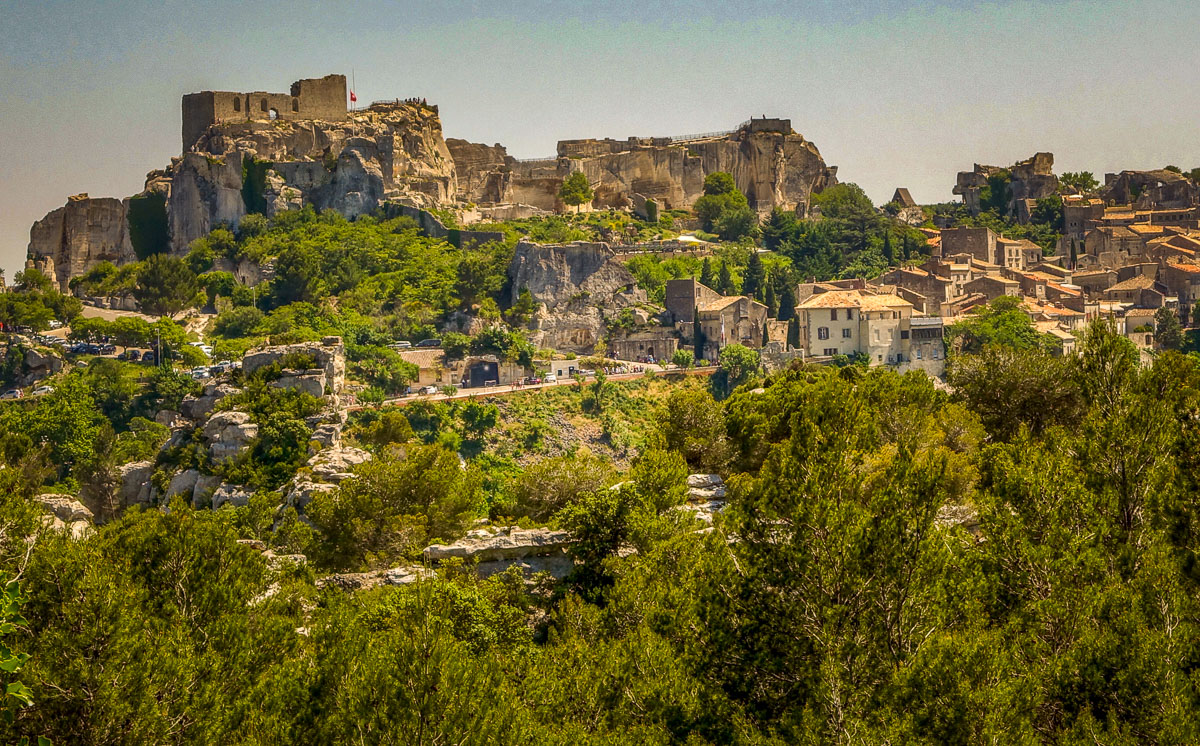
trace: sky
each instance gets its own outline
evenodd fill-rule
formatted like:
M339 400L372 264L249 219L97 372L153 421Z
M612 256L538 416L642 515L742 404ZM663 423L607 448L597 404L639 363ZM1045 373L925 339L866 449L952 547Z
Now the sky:
M514 157L550 156L558 139L670 135L730 129L753 115L791 118L793 128L814 142L842 180L859 183L876 203L887 202L896 186L907 186L920 203L950 200L956 173L978 162L1005 166L1039 151L1054 152L1056 171L1105 171L1200 165L1199 3L1192 0L989 2L954 0L631 1L518 2L511 0L416 2L283 0L111 0L107 2L0 0L0 265L10 280L23 264L31 224L78 192L123 198L141 191L147 171L165 167L180 150L180 96L208 89L287 91L292 80L334 73L353 74L359 102L417 96L439 105L445 136L504 145Z

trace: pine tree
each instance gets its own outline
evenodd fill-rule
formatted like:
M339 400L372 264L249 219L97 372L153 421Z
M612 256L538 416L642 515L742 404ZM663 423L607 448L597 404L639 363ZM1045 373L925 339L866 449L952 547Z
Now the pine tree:
M774 286L774 281L768 281L766 285L764 302L768 309L768 317L777 318L778 312L778 302Z
M752 249L746 270L743 275L742 294L751 298L760 299L763 290L764 268L760 257L756 250Z
M709 256L704 258L702 265L699 279L699 283L707 287L712 288L713 286L713 277L711 264Z
M796 305L795 292L790 284L785 286L780 298L780 305L777 318L782 321L789 320L794 318Z
M728 264L729 263L722 261L719 273L717 290L724 295L733 295L736 291Z

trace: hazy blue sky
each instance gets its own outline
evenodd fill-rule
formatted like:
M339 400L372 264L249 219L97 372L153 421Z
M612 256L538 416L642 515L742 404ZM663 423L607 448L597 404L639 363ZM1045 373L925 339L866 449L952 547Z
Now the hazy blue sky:
M1056 170L1105 170L1200 165L1199 3L1194 0L994 2L891 0L879 2L587 2L382 2L113 0L104 3L0 0L0 264L11 276L24 259L30 224L77 192L123 197L140 191L146 171L163 167L180 148L179 98L185 92L207 89L284 91L296 78L355 70L359 101L419 95L440 106L445 135L504 145L518 158L551 154L558 139L594 136L662 135L725 129L755 114L790 117L795 128L814 142L842 180L858 182L877 203L905 184L920 202L948 200L956 172L978 162L1007 164L1043 149L1056 153Z

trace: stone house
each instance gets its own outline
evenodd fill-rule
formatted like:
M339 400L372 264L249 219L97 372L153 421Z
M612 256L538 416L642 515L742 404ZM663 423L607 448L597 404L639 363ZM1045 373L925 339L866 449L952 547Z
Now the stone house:
M1007 268L1018 270L1023 270L1036 264L1042 260L1043 254L1041 247L1027 239L1012 239L999 236L996 240L996 256L995 263Z
M706 339L704 359L715 360L721 349L730 344L740 344L755 349L763 347L763 330L768 310L766 306L745 296L719 296L721 297L697 305L696 310L701 327Z
M1092 264L1107 267L1117 267L1125 265L1133 258L1141 256L1145 248L1145 243L1140 235L1125 226L1102 226L1089 231L1084 238L1084 249L1087 257L1092 259Z
M627 333L624 337L609 341L608 356L619 360L636 361L644 361L648 358L653 358L656 362L670 361L678 347L679 341L675 328L663 327Z
M1194 306L1200 297L1200 264L1167 261L1160 264L1160 277L1168 292L1176 296L1178 300L1181 318L1192 319Z
M837 291L814 295L799 304L796 309L800 327L800 340L807 356L818 357L860 353L867 356L872 364L895 364L908 361L911 356L910 324L913 308L912 304L893 294L875 295L860 291Z
M1117 283L1117 273L1111 269L1099 269L1072 273L1072 284L1077 286L1090 298L1100 297L1106 289Z
M422 348L418 349L402 350L397 353L405 362L415 365L418 369L418 377L413 383L414 387L433 385L437 386L458 385L461 379L454 379L443 351L437 348Z
M982 227L955 227L941 230L941 239L942 255L951 256L958 254L968 254L981 261L990 263L1004 265L1003 261L997 260L997 242L998 236L990 228Z
M967 294L981 293L988 303L997 298L1005 296L1016 297L1021 294L1021 285L1017 281L1007 277L985 275L977 278L965 284L964 289Z
M1104 291L1103 298L1108 301L1145 308L1157 308L1166 304L1167 290L1151 275L1139 274L1115 284Z
M698 305L718 300L723 297L719 292L700 283L692 278L668 280L665 285L664 306L670 314L672 323L676 324L683 323L691 324L694 320L694 311Z

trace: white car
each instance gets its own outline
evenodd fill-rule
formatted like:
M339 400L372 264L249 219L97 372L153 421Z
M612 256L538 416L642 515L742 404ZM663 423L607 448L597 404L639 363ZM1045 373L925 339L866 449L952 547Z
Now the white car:
M438 389L436 386L430 385L421 389L421 393L427 395L433 395L438 393Z
M56 320L51 320L49 323L49 329L58 329L63 327L63 322Z
M43 385L32 390L31 395L38 396L53 393L55 389L51 386L47 385Z
M557 377L553 374L549 374L544 377L543 382L547 384L557 384Z
M19 399L23 397L23 392L19 389L11 389L0 394L0 400Z

